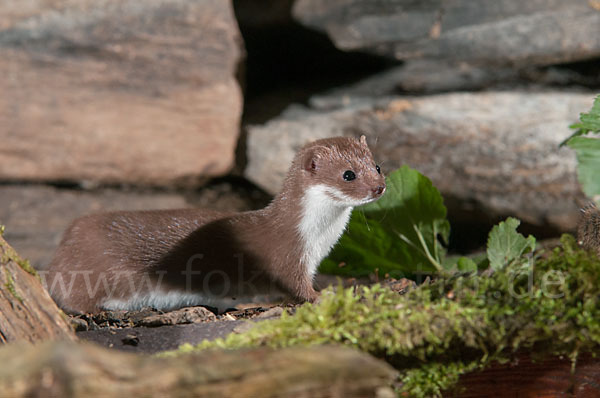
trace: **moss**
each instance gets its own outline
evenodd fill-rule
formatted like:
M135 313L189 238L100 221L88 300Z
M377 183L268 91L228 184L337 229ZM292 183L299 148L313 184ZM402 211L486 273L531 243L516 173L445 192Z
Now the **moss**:
M16 263L25 271L30 274L39 278L39 275L35 269L27 259L23 259L17 256Z
M22 297L20 296L16 290L13 277L6 267L4 270L5 272L5 276L6 280L5 285L6 289L17 299L22 303L23 301Z
M600 310L597 287L600 283L600 260L592 254L578 249L573 237L566 235L562 237L562 246L535 261L535 266L516 263L491 275L461 275L442 278L434 283L422 286L402 296L380 286L363 287L356 291L350 289L326 290L319 305L305 304L293 316L285 314L279 320L261 322L244 334L231 334L227 338L203 343L196 347L183 346L179 353L210 348L238 348L254 346L286 347L296 345L341 344L355 347L387 360L400 371L400 391L412 396L434 396L453 386L462 374L485 367L496 361L507 361L516 350L535 348L536 355L564 355L575 361L579 353L598 349L600 345Z
M25 271L30 274L39 278L38 274L34 267L30 264L29 260L23 259L17 254L17 252L2 239L0 239L0 249L1 247L3 252L1 260L4 264L9 261L13 261L21 267Z

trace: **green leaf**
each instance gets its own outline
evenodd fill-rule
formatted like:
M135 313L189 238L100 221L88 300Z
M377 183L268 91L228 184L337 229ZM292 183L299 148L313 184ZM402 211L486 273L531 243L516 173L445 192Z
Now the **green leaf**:
M478 270L478 261L481 260L476 257L478 256L471 257L467 257L456 255L451 255L445 257L443 264L443 268L450 273L454 272L458 272L465 273L476 271ZM483 255L487 260L487 257L484 253Z
M569 126L569 128L574 129L578 129L573 134L562 142L559 146L560 147L567 145L573 138L588 134L589 132L600 133L600 95L594 101L592 108L589 113L580 113L580 123L576 123Z
M477 268L477 263L470 258L466 257L460 257L457 262L457 267L459 271L464 272L472 272L477 271L478 267Z
M393 260L407 255L402 252L402 248L394 244L394 238L375 220L367 219L363 213L358 212L352 215L351 227L352 233L346 232L341 238L331 254L321 264L320 271L324 273L358 277L367 276L375 271L383 277L386 273L395 278L401 278L411 271L409 267L402 267Z
M578 162L577 171L579 181L585 194L597 201L600 199L600 140L588 137L575 137L568 141L568 146L575 150Z
M581 136L589 133L589 130L587 130L583 128L583 124L579 123L578 124L574 124L569 126L569 128L574 129L578 129L578 130L574 132L574 133L559 144L559 148L569 144L570 140L574 139L573 138Z
M589 113L583 113L580 115L580 119L582 127L580 128L595 132L600 132L600 96L597 96L592 107Z
M589 132L600 133L600 95L594 101L592 108L589 113L582 113L580 116L580 122L570 127L579 129L560 145L565 144L576 151L577 158L578 162L577 171L579 181L585 194L592 198L600 204L600 177L598 172L600 169L600 140L588 137L581 137Z
M520 259L525 253L535 250L536 239L530 235L526 238L515 230L520 225L520 221L514 218L509 217L506 221L500 223L492 228L488 237L487 250L487 255L492 269L498 270L503 268L514 261Z
M346 232L335 247L329 257L321 263L320 272L359 276L367 275L378 269L379 275L389 274L395 277L422 272L427 273L441 270L445 251L438 239L448 240L450 227L446 217L446 210L441 195L428 178L406 165L390 174L386 180L387 188L385 195L377 201L356 209L353 213Z

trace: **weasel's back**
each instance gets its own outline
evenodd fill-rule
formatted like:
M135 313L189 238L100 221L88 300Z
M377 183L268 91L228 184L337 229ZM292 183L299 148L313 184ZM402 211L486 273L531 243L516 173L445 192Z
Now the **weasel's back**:
M88 251L99 252L112 261L120 260L124 257L133 261L137 260L148 262L161 257L174 245L186 237L193 231L206 224L229 215L228 213L195 209L179 209L176 210L138 211L130 212L126 211L96 214L85 216L75 220L66 231L50 268L61 266L73 267L79 265L72 263L64 263L62 259L69 259L73 257L62 255L66 250L76 255Z
M98 279L98 274L113 275L121 273L142 274L157 263L174 246L198 228L215 220L229 216L229 213L197 209L178 209L173 210L139 211L124 211L89 215L74 220L65 233L52 261L44 275L49 292L61 307L74 312L92 312L98 310L95 301L85 294L80 294L87 289L73 287L73 281L81 282L81 275L92 290L101 289L103 281Z

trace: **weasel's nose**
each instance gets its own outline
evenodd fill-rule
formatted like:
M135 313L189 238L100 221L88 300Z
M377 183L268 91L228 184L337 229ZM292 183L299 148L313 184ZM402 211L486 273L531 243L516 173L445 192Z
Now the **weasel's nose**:
M386 187L382 185L381 185L372 189L373 193L376 195L380 195L384 192Z

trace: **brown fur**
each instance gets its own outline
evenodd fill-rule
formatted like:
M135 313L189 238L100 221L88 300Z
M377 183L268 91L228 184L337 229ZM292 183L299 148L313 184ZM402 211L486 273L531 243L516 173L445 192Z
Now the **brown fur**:
M68 229L45 276L52 295L65 310L72 312L97 312L106 298L126 300L132 295L131 283L140 284L146 274L155 284L162 272L161 290L166 291L202 291L210 287L210 291L226 291L228 297L236 297L280 290L301 300L313 300L318 296L312 285L312 279L301 260L303 247L297 228L302 214L301 199L307 187L318 183L335 187L351 198L361 198L372 192L374 198L379 196L385 187L383 176L377 173L373 159L364 139L334 138L314 142L305 146L297 153L283 185L282 192L264 209L239 213L223 213L200 209L120 212L91 215L75 220ZM71 275L77 275L71 293L66 295L53 279L62 276L68 286ZM99 278L103 272L116 287L112 293L104 289ZM187 279L183 273L194 255L202 255L191 262L192 270L202 272ZM342 173L350 168L356 173L356 180L349 182L342 180ZM98 291L91 295L84 282L83 275L87 275L91 287L100 282ZM119 271L131 276L126 278L119 277ZM139 293L146 294L150 288L145 287ZM209 285L206 278L212 272Z
M600 211L595 204L590 204L581 209L581 215L578 224L578 232L577 230L578 243L585 249L596 252L600 257Z

